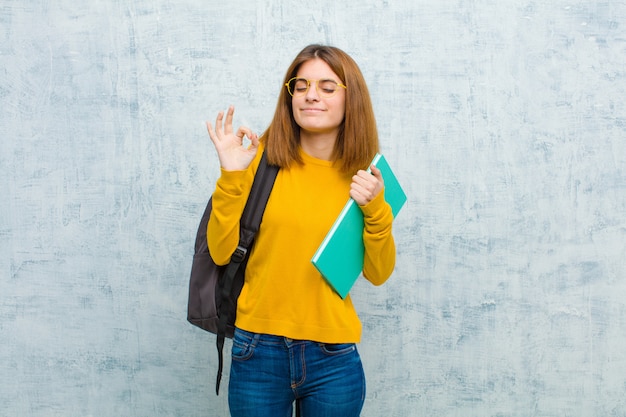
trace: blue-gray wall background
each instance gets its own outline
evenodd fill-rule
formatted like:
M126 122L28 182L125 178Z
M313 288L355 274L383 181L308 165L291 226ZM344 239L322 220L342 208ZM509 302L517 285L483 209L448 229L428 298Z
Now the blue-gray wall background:
M214 396L216 361L212 337L186 323L187 282L197 223L220 170L203 123L231 104L236 105L236 124L245 124L260 133L270 121L286 67L301 48L311 42L331 43L349 52L361 66L373 96L383 149L410 197L394 224L398 250L397 269L388 283L378 289L360 281L352 292L365 328L360 347L369 383L363 416L626 416L626 7L625 1L412 0L217 2L152 0L82 1L3 0L0 9L0 416L227 416L226 395Z

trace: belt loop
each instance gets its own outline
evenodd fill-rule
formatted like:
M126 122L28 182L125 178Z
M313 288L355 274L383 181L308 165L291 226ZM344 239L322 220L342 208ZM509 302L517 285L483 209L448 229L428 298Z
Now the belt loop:
M251 347L255 347L258 345L261 335L260 333L253 333L253 337L250 344Z

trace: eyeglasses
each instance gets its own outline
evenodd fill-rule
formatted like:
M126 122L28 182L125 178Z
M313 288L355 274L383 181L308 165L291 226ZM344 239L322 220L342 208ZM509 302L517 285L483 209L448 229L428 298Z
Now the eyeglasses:
M316 90L320 97L327 98L333 97L340 87L346 89L346 86L331 79L309 80L309 79L294 77L288 81L285 85L287 88L290 95L294 97L299 97L304 95L307 93L311 83L316 82Z

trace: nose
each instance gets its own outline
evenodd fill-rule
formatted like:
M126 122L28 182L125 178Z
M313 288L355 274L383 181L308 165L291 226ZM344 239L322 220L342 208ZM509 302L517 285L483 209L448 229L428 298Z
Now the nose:
M317 81L308 81L310 82L309 87L306 92L305 99L308 101L319 101L319 95L317 89Z

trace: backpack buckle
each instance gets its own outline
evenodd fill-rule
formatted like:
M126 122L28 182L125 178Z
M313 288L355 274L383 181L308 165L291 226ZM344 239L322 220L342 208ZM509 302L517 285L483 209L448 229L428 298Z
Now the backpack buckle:
M242 263L247 253L247 249L241 246L238 246L235 250L231 257L231 262L233 262Z

